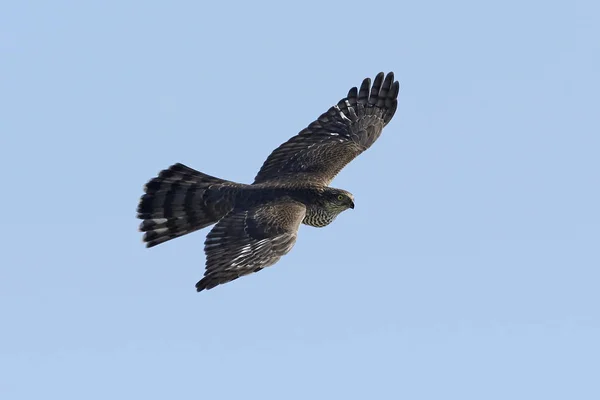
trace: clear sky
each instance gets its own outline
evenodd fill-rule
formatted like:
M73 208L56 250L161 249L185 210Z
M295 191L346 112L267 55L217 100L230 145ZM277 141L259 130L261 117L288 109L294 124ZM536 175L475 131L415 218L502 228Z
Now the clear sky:
M5 1L0 8L0 165L3 171L0 241L0 396L4 399L436 399L600 399L600 4L596 1L420 1L336 2L58 1ZM142 244L135 213L144 182L175 161L229 180L249 183L270 151L296 133L368 76L393 70L401 84L398 111L378 142L351 164L332 183L355 194L357 209L347 211L325 230L302 226L296 247L274 267L198 295L193 287L204 271L204 230L148 250Z

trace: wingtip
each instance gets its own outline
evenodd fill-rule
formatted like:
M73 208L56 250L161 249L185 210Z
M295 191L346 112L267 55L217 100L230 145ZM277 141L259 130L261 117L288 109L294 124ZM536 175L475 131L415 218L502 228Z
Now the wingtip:
M394 77L394 72L390 72L385 76L384 85L389 87L393 85L394 80L395 76Z
M400 85L398 81L395 81L392 86L392 92L391 96L395 98L398 96L400 88Z
M205 279L204 277L203 279L202 279L196 283L195 288L198 293L209 289L209 288Z

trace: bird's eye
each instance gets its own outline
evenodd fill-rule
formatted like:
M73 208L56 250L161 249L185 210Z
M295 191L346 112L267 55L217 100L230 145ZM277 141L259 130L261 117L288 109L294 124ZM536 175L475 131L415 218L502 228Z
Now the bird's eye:
M342 195L338 195L337 198L340 202L341 201L344 199L344 196Z

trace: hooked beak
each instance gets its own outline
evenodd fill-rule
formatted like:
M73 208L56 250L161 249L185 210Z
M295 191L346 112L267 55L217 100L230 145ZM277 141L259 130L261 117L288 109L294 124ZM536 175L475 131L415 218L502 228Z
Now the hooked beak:
M352 200L349 206L349 208L354 209L355 205L353 201Z

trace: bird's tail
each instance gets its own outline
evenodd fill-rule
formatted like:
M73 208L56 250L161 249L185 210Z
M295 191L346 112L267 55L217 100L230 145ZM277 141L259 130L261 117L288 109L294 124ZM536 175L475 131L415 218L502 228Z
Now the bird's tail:
M238 184L210 176L178 163L160 172L158 176L147 183L145 187L145 193L141 198L137 211L137 217L143 220L139 227L140 231L145 232L143 239L147 247L152 247L167 241L203 228L216 222L233 208L236 188Z

